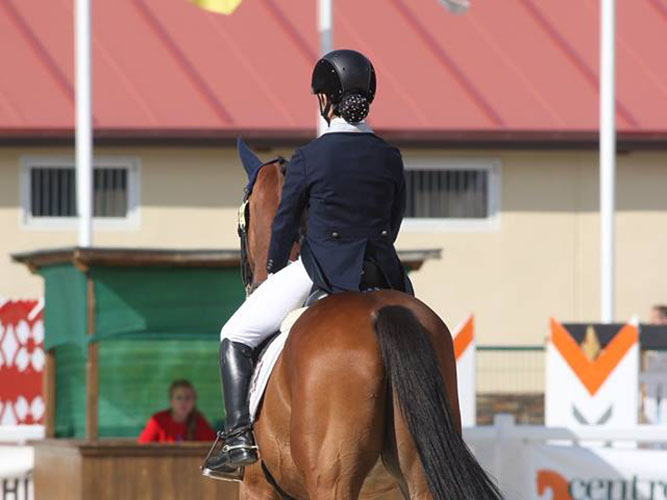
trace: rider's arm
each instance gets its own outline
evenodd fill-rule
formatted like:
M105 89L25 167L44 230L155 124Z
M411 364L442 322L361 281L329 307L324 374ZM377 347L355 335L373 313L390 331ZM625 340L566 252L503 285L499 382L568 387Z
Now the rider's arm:
M405 211L406 207L406 190L402 159L400 153L396 150L397 158L394 159L399 163L396 170L398 172L396 180L396 192L391 211L391 228L392 242L394 242L397 238Z
M275 273L287 265L292 246L297 239L301 216L306 205L307 199L307 187L305 171L305 160L301 150L297 150L287 166L285 180L282 190L281 200L272 224L272 231L267 260L267 272Z

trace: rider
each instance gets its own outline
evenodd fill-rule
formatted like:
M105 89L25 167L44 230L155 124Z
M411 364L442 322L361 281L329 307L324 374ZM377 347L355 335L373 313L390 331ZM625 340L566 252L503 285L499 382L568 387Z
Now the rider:
M288 165L280 203L273 222L267 263L268 279L251 294L221 330L220 366L226 415L225 444L219 453L208 460L204 468L207 473L228 473L256 461L258 456L252 432L247 398L249 383L253 370L253 351L265 338L279 329L281 323L289 313L303 305L314 286L330 293L353 291L372 287L396 289L412 293L412 287L397 256L394 245L405 209L405 185L400 151L375 135L364 121L376 92L376 76L372 63L363 55L353 50L337 50L327 54L317 62L312 75L312 92L317 95L321 115L330 126L322 136L296 150ZM298 236L303 211L307 209L307 233L302 240L300 258L288 265L291 249Z

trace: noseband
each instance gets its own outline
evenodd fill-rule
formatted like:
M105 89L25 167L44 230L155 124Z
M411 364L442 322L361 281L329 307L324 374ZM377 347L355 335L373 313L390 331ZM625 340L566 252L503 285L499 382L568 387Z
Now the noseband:
M249 246L248 241L248 231L250 219L250 210L249 201L254 185L259 173L259 170L265 166L278 162L281 167L280 171L284 176L285 170L284 165L287 161L280 156L257 167L257 173L254 177L253 182L244 188L244 194L242 203L238 211L238 217L237 232L240 239L240 245L241 259L240 264L241 278L245 291L247 297L258 287L260 283L253 285L253 270L249 260L248 250Z

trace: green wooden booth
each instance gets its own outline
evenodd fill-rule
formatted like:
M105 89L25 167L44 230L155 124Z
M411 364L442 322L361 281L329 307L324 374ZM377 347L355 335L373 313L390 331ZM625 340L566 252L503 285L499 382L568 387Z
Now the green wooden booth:
M239 276L239 252L235 250L164 250L142 249L67 248L52 250L45 250L13 255L14 260L23 263L45 279L45 350L47 354L44 382L46 436L60 438L136 437L151 414L168 406L167 389L172 380L185 377L193 382L198 393L198 408L215 427L221 424L222 414L218 368L219 330L245 297ZM419 269L425 260L439 257L439 250L401 252L401 259L409 270Z
M95 439L99 437L136 437L151 414L168 406L167 389L173 379L186 378L193 382L198 392L198 407L214 425L219 425L222 414L217 364L220 327L242 301L244 293L239 278L239 253L235 251L198 251L91 249L71 248L33 252L13 256L45 279L45 350L47 354L44 383L46 408L45 421L47 437Z

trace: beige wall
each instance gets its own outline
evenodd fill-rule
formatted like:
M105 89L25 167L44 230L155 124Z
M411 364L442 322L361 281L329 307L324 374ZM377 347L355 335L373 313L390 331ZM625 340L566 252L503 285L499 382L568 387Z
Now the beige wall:
M483 233L443 233L419 234L403 233L400 238L400 246L438 246L444 249L442 261L429 263L414 279L418 293L453 325L469 311L476 314L479 341L484 344L541 344L547 329L547 319L551 316L568 321L588 321L599 319L599 239L597 155L586 152L563 153L511 152L480 155L500 158L502 165L502 209L499 231ZM646 321L650 306L656 302L667 302L664 256L667 249L667 173L667 156L663 153L633 153L618 158L618 213L616 221L617 320L625 320L636 314Z
M419 155L449 156L498 159L501 163L501 213L498 231L470 232L403 232L399 239L399 248L443 248L443 260L428 262L413 278L418 295L440 313L452 327L470 311L476 314L478 339L481 344L542 344L549 316L575 321L596 320L599 315L598 275L597 158L593 152L459 152L435 151L421 152L404 150L406 160ZM141 166L140 225L135 229L96 230L93 239L96 246L122 246L184 248L236 248L236 212L245 178L232 149L208 148L114 148L97 148L96 154L138 156ZM651 303L667 301L664 257L667 246L667 152L619 155L617 235L617 319L624 320L635 314L646 320ZM0 298L38 297L42 292L40 279L30 275L22 266L10 263L9 254L39 248L75 245L76 235L72 229L47 230L23 227L19 219L19 172L21 155L69 154L71 150L60 148L0 148Z

